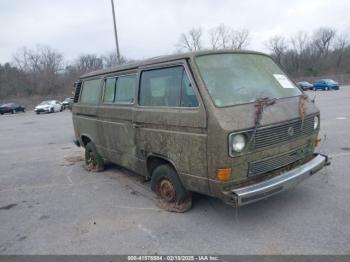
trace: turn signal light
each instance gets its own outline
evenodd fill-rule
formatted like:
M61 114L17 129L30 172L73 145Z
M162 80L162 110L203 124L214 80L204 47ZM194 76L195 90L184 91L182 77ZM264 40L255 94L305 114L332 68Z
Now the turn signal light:
M220 168L216 170L216 178L218 181L225 182L231 180L232 176L232 168Z
M316 147L320 144L321 140L320 136L319 138L318 136L315 140L315 147Z

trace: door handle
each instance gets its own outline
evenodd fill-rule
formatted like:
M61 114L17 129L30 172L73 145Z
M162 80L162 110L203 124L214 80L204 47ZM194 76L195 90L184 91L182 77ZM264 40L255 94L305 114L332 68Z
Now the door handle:
M143 125L138 123L132 123L132 127L135 128L139 128L143 127Z

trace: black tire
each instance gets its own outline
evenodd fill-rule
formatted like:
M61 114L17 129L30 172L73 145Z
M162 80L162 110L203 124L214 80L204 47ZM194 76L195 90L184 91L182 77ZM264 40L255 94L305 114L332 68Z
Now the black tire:
M89 171L100 172L104 170L104 162L103 158L99 155L95 146L92 142L90 142L86 145L85 150L85 163Z
M189 197L189 192L185 188L178 177L177 173L171 165L167 164L164 164L157 167L153 172L151 178L151 189L160 197L165 201L169 203L181 203ZM165 186L172 186L168 194L161 189ZM173 189L175 192L171 192Z
M14 109L12 109L11 114L17 113L16 112L16 110Z
M37 115L41 114L39 113L41 112L36 112Z
M50 113L54 113L54 109L52 107L50 110Z

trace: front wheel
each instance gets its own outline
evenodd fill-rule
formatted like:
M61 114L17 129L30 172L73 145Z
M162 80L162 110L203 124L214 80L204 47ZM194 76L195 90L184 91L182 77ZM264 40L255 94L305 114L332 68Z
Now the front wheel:
M50 110L50 113L54 113L54 109L52 107Z
M95 146L92 142L90 142L86 145L85 150L85 163L89 171L100 172L104 170L104 162L103 158L99 155Z
M11 112L11 114L17 113L16 112L16 110L14 108Z
M153 172L151 178L151 187L154 192L163 200L168 203L176 204L181 203L187 199L190 195L181 182L176 172L173 167L168 164L164 164L157 167Z

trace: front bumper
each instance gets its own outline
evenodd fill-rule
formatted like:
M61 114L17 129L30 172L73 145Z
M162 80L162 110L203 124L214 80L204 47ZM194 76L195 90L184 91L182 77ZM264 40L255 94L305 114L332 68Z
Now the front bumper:
M317 154L313 159L302 165L298 167L280 175L264 181L251 185L235 189L234 189L228 193L231 197L230 198L230 202L236 206L241 206L245 205L264 199L281 192L293 187L302 181L311 176L317 172L325 166L330 164L326 155Z
M48 112L51 110L49 109L40 108L33 110L38 113Z

